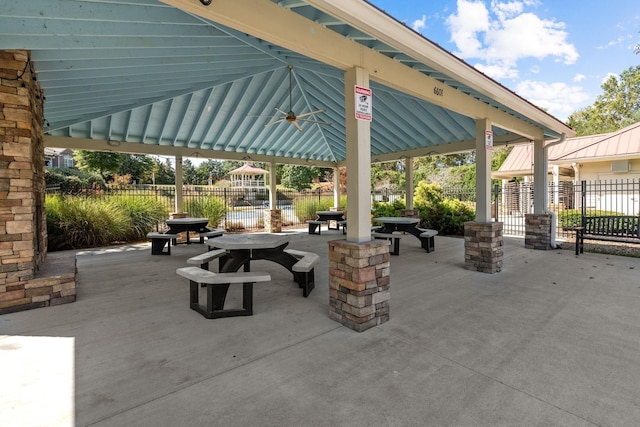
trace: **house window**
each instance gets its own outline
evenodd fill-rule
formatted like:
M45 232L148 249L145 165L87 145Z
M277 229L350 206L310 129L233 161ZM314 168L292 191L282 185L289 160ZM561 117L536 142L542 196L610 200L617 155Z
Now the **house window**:
M69 168L73 168L74 166L73 157L68 155L64 155L66 156L63 156L64 167Z

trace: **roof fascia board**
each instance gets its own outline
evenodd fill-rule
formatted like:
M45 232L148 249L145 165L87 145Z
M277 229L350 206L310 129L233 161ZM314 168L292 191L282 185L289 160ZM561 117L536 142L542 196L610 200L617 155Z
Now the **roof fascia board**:
M76 150L105 151L121 153L169 156L177 156L206 159L246 161L248 156L253 162L274 162L284 164L291 164L332 168L341 165L336 162L322 161L273 156L224 151L162 145L146 144L72 137L45 135L44 144L46 148L54 148L63 147Z
M526 122L463 93L379 53L365 47L297 14L270 1L242 0L217 0L211 5L207 7L197 2L186 0L160 0L161 2L193 14L241 31L343 70L358 66L368 70L370 79L426 101L474 119L490 119L494 125L532 139L540 139L544 137L542 128ZM567 133L572 131L566 127ZM485 77L486 82L491 81Z
M478 71L466 63L391 17L382 11L363 2L353 2L341 0L306 0L307 3L326 13L337 17L341 20L374 36L388 45L392 46L431 67L508 107L557 132L573 136L573 130L557 119Z

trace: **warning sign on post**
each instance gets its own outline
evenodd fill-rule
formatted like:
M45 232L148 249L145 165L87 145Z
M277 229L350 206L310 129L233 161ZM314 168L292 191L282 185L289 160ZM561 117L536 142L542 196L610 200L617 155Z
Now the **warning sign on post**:
M372 92L370 88L363 87L356 85L355 88L355 115L356 119L361 120L368 121L372 121Z
M493 148L493 132L490 130L486 130L485 133L485 144L486 150L492 150Z

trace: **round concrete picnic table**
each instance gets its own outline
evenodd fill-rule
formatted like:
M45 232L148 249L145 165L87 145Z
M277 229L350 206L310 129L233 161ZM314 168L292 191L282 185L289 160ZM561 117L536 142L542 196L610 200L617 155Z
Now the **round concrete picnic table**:
M227 255L220 265L220 273L237 272L243 265L245 273L250 271L250 261L255 260L266 260L280 264L291 272L298 259L284 250L290 242L290 235L269 233L252 233L250 234L227 234L208 241L207 245L211 248L218 248L227 250ZM218 286L213 289L214 309L223 309L228 286Z
M337 221L341 221L344 220L344 211L317 211L316 213L318 221L327 221L327 229L339 230L339 224L337 224ZM336 222L336 227L331 227L331 220Z
M187 236L187 244L191 243L189 235L190 232L195 232L202 233L208 231L207 225L210 219L206 218L177 218L175 219L167 219L165 222L169 228L166 234L177 234L181 232L186 232ZM200 238L200 243L204 242L204 238Z
M417 226L419 222L419 218L403 217L379 217L373 218L373 222L378 223L384 223L381 229L377 230L378 233L392 233L396 231L407 232L419 238L422 232Z

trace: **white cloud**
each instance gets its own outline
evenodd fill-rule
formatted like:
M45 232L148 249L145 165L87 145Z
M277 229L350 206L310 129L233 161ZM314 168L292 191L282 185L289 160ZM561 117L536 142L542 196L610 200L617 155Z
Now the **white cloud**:
M413 22L411 26L412 29L418 32L420 32L425 28L426 22L426 15L423 15L421 19L415 20Z
M577 73L573 78L573 82L580 82L586 79L586 75L585 75L581 73Z
M581 86L569 85L565 83L550 83L538 81L525 80L518 84L515 91L521 96L528 100L535 105L545 109L550 113L561 120L566 120L570 114L581 108L590 97Z
M459 54L464 58L482 57L483 49L482 43L478 38L478 33L487 32L489 29L489 13L483 1L474 1L458 0L457 13L449 16L446 21L451 33L451 38L459 50Z
M579 56L575 46L567 41L568 34L565 30L565 23L543 19L530 12L525 12L525 8L537 5L536 1L505 1L491 0L491 13L483 0L457 0L457 12L448 16L446 22L451 34L451 39L457 46L459 56L466 59L481 58L482 62L477 68L497 79L518 76L517 63L524 58L536 58L540 60L550 57L566 64L574 64Z
M493 78L498 80L503 79L516 79L518 76L518 71L515 67L513 63L507 62L500 62L495 64L487 65L479 63L475 64L474 67L485 74Z

